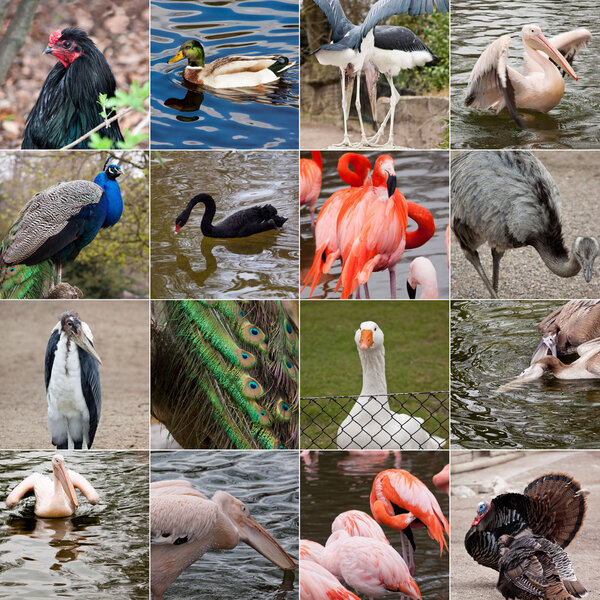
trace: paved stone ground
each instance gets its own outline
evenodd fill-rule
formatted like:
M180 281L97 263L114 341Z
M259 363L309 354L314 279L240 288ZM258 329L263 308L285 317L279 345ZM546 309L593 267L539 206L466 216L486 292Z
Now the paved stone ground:
M600 574L597 566L600 543L600 451L561 451L531 452L523 451L521 458L487 468L452 475L451 518L451 536L450 540L451 558L451 597L455 600L502 600L502 595L496 590L497 572L477 564L467 553L464 547L464 537L474 517L478 502L491 498L505 491L522 491L528 482L547 472L559 472L571 475L589 492L587 516L577 537L566 549L572 561L577 576L590 592L587 598L591 600L600 598ZM482 491L469 498L454 495L458 486L472 486L479 490L483 486L490 486L490 492ZM497 477L503 479L507 484L491 492L491 485Z

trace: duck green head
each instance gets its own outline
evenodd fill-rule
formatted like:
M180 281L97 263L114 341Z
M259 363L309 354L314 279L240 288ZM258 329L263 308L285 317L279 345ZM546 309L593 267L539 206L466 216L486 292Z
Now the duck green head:
M171 63L187 58L189 66L199 67L203 67L205 63L204 49L201 43L197 40L192 39L186 41L181 45L180 50L177 55L170 59L168 62Z

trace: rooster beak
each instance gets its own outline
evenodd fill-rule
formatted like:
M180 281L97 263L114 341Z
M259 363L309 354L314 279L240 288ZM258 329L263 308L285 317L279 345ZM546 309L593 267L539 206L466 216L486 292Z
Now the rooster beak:
M44 49L44 50L42 54L52 54L53 52L53 47L49 45Z

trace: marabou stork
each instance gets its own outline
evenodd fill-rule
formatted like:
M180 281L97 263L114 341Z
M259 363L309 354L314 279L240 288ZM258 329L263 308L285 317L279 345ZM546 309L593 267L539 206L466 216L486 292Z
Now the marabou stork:
M511 35L503 35L488 46L478 59L469 77L465 101L465 106L484 109L493 108L497 113L506 107L519 128L525 127L517 109L522 108L544 112L548 112L560 102L564 93L565 85L563 78L567 73L576 80L578 79L571 65L576 54L592 36L588 30L582 28L560 34L548 40L543 34L539 26L532 24L522 27L522 36L524 44L524 72L520 73L508 65L508 51L511 39Z
M184 479L155 482L151 484L151 588L153 600L160 600L170 585L186 568L199 559L208 551L216 549L233 549L241 542L248 544L274 564L287 571L296 568L295 562L265 529L251 517L248 507L238 499L224 491L216 491L211 500L194 488L192 483Z
M67 469L62 455L57 454L52 457L53 476L49 478L37 473L30 475L13 489L5 501L7 507L12 508L21 500L31 495L35 496L34 512L38 517L49 518L58 518L71 516L79 506L77 495L75 488L79 489L91 504L97 504L100 498L93 486L79 473Z
M93 336L87 323L81 321L76 311L70 310L61 314L59 321L53 329L47 346L45 358L45 382L48 406L47 426L52 438L52 443L59 449L90 449L93 443L101 412L101 390L98 364L103 364L93 345Z
M453 159L451 166L452 228L466 257L474 267L486 286L492 298L498 298L499 263L506 250L530 245L535 248L546 265L553 273L561 277L571 277L582 271L587 283L592 279L594 261L600 252L600 246L594 237L575 237L570 254L564 244L561 220L561 205L559 191L552 177L541 162L528 151L483 151L479 152L463 152ZM491 283L482 267L477 249L486 242L490 245L493 261L493 273Z
M115 96L116 84L114 76L105 58L84 31L76 27L68 27L52 33L49 37L49 42L43 53L53 54L58 61L47 77L37 100L27 119L22 145L26 149L40 148L44 149L61 148L73 142L105 121L104 117L100 114L99 95L105 93L109 98ZM116 119L108 126L101 129L99 134L115 142L124 141ZM88 148L88 139L78 143L77 148ZM111 109L106 116L110 119L115 113Z
M61 280L62 266L75 259L79 252L95 238L100 229L114 226L122 216L123 202L117 178L123 173L117 164L108 164L108 158L102 172L97 175L93 182L80 180L56 184L34 195L21 211L0 245L0 298L35 298L46 297L51 288Z
M399 96L393 84L392 77L399 74L400 70L420 66L437 64L439 60L413 32L404 27L376 26L381 21L393 15L407 13L411 15L420 15L433 12L433 0L380 0L373 5L361 25L355 25L346 18L339 0L314 0L315 4L323 11L332 29L332 41L319 47L314 53L320 64L336 66L340 69L342 94L342 108L344 123L344 138L341 145L350 145L347 129L347 122L349 110L349 96L352 81L357 74L356 107L361 128L361 144L369 145L363 126L360 99L360 73L364 68L374 121L376 120L375 107L375 89L378 73L384 73L391 87L390 109L374 139L378 140L388 120L391 119L390 137L388 143L393 144L393 126L394 110ZM435 4L440 12L449 12L449 0L435 0Z

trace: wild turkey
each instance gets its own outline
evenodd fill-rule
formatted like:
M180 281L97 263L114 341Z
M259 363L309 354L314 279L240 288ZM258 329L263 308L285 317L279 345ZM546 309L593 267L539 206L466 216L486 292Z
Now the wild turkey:
M568 600L572 597L581 598L587 594L585 587L577 580L569 556L561 547L541 536L535 535L520 535L515 538L506 534L501 536L498 541L500 550L499 575L497 587L504 597L510 599L517 598L521 600Z
M154 304L152 331L152 414L164 423L178 443L185 448L297 448L297 414L298 348L297 303L268 301L172 301Z
M566 474L549 473L542 476L529 483L522 494L516 493L507 493L496 497L490 502L481 502L477 508L477 515L465 537L465 546L468 552L479 564L498 570L500 557L498 538L505 534L513 536L525 532L540 535L564 549L574 539L584 520L586 509L586 500L579 483Z
M58 183L34 195L22 209L0 245L0 298L46 298L52 287L61 281L62 266L76 258L80 251L94 239L101 228L111 227L118 222L122 214L123 203L117 178L122 172L117 164L105 165L104 170L95 177L94 182L83 180Z

